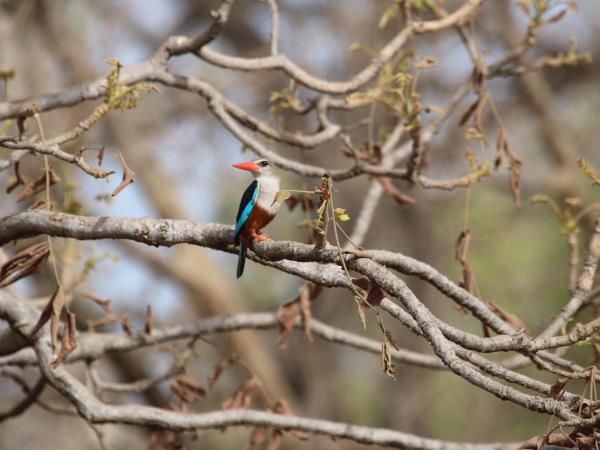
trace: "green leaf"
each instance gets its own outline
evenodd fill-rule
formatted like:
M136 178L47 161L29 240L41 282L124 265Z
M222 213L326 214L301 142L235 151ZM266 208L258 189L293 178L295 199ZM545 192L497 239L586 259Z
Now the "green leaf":
M349 221L351 219L349 215L347 214L342 214L338 216L338 220L342 221L343 222Z

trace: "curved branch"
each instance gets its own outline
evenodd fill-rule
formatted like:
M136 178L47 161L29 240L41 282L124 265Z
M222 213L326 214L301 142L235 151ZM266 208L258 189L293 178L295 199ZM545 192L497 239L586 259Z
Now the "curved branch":
M214 65L225 68L243 71L274 70L282 71L291 78L310 89L324 93L340 95L349 93L357 90L369 83L379 72L382 67L415 35L436 31L466 22L484 0L468 0L453 13L439 20L424 22L412 22L404 28L372 59L371 63L348 81L336 82L314 76L291 61L287 56L280 54L256 58L243 58L223 55L207 47L201 48L196 54L204 60Z

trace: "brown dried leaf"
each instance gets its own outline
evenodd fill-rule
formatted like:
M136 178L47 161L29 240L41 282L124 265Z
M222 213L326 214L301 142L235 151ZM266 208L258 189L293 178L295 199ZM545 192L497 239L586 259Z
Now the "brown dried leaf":
M503 154L507 156L509 160L509 185L517 206L520 207L521 203L520 180L523 165L521 160L518 157L509 142L506 130L502 127L497 128L497 137L496 144L498 153L502 155Z
M278 450L283 440L283 434L284 433L279 430L273 430L271 439L270 440L268 445L265 450Z
M121 183L117 187L112 193L111 196L113 197L117 195L126 187L134 181L135 173L130 169L125 160L122 154L119 151L119 155L123 168L123 174Z
M47 241L27 248L5 262L0 268L0 288L3 288L23 278L39 271L49 254L49 246Z
M463 274L459 283L463 288L469 292L472 292L473 282L473 274L471 266L467 260L467 256L470 242L470 230L463 230L458 237L455 247L455 258L463 266Z
M277 317L279 324L279 335L277 339L277 346L280 348L287 348L287 338L291 333L292 331L299 312L298 298L297 298L287 303L279 306L277 313Z
M58 337L58 328L60 321L60 316L64 307L65 303L65 298L61 288L59 286L58 292L54 299L54 301L50 302L52 308L50 320L50 325L51 339L53 350L56 346Z
M371 286L371 282L369 278L365 277L360 277L362 278L353 278L352 280L353 284L359 287L365 291L366 292L370 291Z
M67 310L67 321L63 331L62 341L60 353L57 357L51 364L52 367L55 368L63 362L65 361L69 354L73 352L77 346L76 333L76 325L75 314Z
M185 403L191 403L206 396L206 390L199 384L187 375L181 375L171 381L170 387L171 391Z
M206 390L198 383L187 375L182 375L177 378L178 383L186 389L196 394L201 397L206 397Z
M382 332L384 337L384 341L382 345L381 366L384 373L392 379L396 380L395 375L396 372L390 352L392 346L397 349L397 347L392 338L391 335L386 328L381 317L379 313L377 313L377 318L379 326Z
M235 354L231 354L226 358L220 361L207 376L207 384L210 389L216 382L224 370L230 367L238 361L239 357Z
M60 288L58 285L43 310L38 321L29 334L32 338L41 329L50 318L52 313L52 304L55 300L55 299L58 294Z
M355 301L357 306L357 312L359 316L359 318L364 329L366 330L366 321L365 312L368 307L370 307L366 304L362 298L355 295L354 298Z
M299 313L302 321L304 336L309 342L313 342L311 327L311 323L312 315L310 307L310 303L314 301L320 294L323 290L323 287L311 282L307 282L300 287L298 296L294 299L278 307L277 316L279 324L280 333L277 340L277 344L279 348L285 348L287 337L291 334Z
M33 337L50 319L51 336L52 348L55 350L58 336L58 325L60 320L60 316L65 303L65 298L59 285L50 298L39 318L38 321L30 333L30 337Z
M298 203L299 205L300 201L297 196L292 195L284 201L290 211L293 211L297 205Z
M133 336L134 332L134 330L131 324L128 314L123 314L120 320L122 329L126 332L127 335L132 336Z
M382 300L386 297L386 294L384 290L377 285L373 285L371 289L369 291L367 296L366 301L370 306L375 306L380 304Z
M251 434L249 443L245 448L245 450L254 450L267 439L268 427L258 425L254 428Z
M243 385L236 390L229 399L225 400L222 404L222 409L227 410L231 409L248 408L257 394L262 390L260 381L255 376L249 376L246 380Z
M464 126L476 110L479 105L481 101L481 96L478 96L476 100L471 104L463 114L460 119L459 124L459 126Z
M153 324L152 313L151 305L149 304L148 303L146 310L145 320L144 333L148 335L152 335L152 328Z
M170 388L171 392L179 398L182 402L187 403L191 403L195 401L196 397L193 393L189 392L178 384L177 380L172 380L170 384Z
M40 177L33 181L27 184L21 192L16 202L20 202L35 195L40 192L44 191L46 188L46 171ZM57 183L61 181L61 180L52 169L49 172L49 185L52 186Z
M551 387L550 392L549 394L550 398L557 400L561 395L563 392L566 385L569 380L566 378L559 378Z
M98 166L101 167L103 163L105 154L105 146L102 146L98 152L97 158Z
M485 110L485 107L489 98L489 94L487 90L481 93L480 96L481 100L477 106L474 117L474 125L475 127L483 137L484 141L487 142L487 138L485 134L483 123L483 114Z

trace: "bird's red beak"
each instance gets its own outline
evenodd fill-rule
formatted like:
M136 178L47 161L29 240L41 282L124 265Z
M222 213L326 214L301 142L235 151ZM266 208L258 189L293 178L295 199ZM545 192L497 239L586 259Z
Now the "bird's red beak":
M235 164L231 167L237 168L243 170L254 172L254 171L258 171L260 168L258 165L252 162L242 162L244 163Z

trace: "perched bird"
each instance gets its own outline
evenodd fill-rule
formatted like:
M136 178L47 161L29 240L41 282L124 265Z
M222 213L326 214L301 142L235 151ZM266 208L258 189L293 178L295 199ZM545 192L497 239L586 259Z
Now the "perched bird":
M279 210L281 204L277 195L280 188L280 178L273 173L271 163L264 159L257 159L252 161L232 165L233 167L243 170L250 171L253 176L254 180L243 193L236 219L234 238L234 243L239 246L239 253L237 269L237 279L243 274L247 249L252 240L267 240L271 238L260 230L271 222Z

